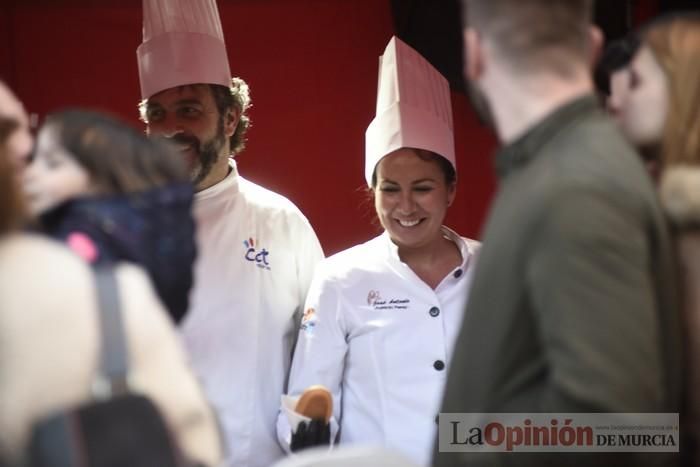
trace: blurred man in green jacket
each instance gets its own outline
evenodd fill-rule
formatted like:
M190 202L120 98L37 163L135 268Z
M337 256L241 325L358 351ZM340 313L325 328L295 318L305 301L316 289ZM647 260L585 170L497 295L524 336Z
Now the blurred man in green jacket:
M503 146L495 158L500 184L485 226L482 248L462 328L454 354L441 413L679 412L680 394L680 340L671 246L665 222L651 181L641 162L599 107L593 93L591 70L602 41L601 32L591 25L592 0L465 0L465 72L474 102L485 120L492 123ZM485 454L441 452L436 447L435 466L510 465L668 465L675 461L666 455L578 453L499 453Z

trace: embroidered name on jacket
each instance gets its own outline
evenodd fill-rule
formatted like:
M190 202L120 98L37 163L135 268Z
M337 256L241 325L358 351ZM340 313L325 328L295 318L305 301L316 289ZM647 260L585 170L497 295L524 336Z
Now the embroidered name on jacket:
M376 290L370 290L367 297L367 303L375 310L407 309L410 304L410 299L399 299L395 298L387 300L382 298L381 293Z
M252 262L257 266L264 269L270 270L269 256L269 252L264 248L260 249L261 250L256 249L255 241L251 236L248 240L244 240L243 244L245 245L246 251L244 257L247 261Z

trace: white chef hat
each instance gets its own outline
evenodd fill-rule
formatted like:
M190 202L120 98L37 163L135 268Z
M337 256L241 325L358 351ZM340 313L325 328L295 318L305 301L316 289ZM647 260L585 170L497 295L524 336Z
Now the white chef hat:
M143 0L143 41L137 50L137 54L142 98L147 99L159 92L176 86L199 83L217 84L230 87L231 77L222 28L217 7L216 0Z
M447 159L456 168L451 105L449 85L446 79L421 55L394 35L389 42L380 60L376 111L376 115L366 131L365 177L369 186L376 166L383 157L398 149L407 147L431 151Z

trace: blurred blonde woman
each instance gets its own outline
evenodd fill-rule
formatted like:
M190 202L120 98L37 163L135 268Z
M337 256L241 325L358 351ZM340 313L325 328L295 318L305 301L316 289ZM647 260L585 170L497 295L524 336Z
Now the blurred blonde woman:
M686 433L692 436L693 465L700 465L696 449L700 440L700 14L687 14L664 19L652 24L643 32L641 45L630 66L631 88L621 115L621 126L626 135L646 157L655 161L658 169L659 188L664 208L675 230L684 299L687 361L686 393L688 397ZM690 455L689 445L685 444L681 450Z

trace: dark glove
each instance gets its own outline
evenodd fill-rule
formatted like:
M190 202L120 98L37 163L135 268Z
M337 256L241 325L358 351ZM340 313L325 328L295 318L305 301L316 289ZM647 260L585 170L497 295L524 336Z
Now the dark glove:
M316 446L325 445L330 445L330 424L318 419L314 419L307 423L307 422L302 421L297 428L296 433L292 433L290 448L292 452L296 452L300 450Z

